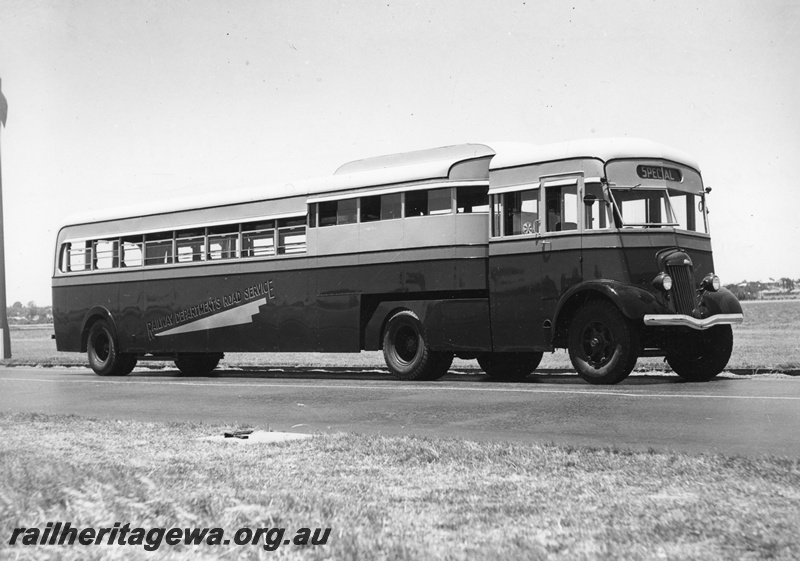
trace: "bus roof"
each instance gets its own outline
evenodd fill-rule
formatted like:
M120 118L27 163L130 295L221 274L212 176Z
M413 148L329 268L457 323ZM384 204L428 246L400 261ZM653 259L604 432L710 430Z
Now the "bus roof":
M379 170L400 167L410 169L419 165L437 166L441 168L438 172L438 177L446 177L452 165L461 161L478 158L493 156L496 151L484 144L462 144L457 145L385 155L352 161L342 165L335 171L336 175Z
M544 162L578 158L596 158L605 162L616 159L629 158L643 158L664 159L687 165L699 172L699 167L696 161L685 153L667 146L644 139L621 137L582 139L543 145L523 143L495 142L489 143L498 153L490 162L490 169L500 169Z
M70 217L68 225L89 224L139 216L141 217L245 203L349 191L361 188L448 178L452 167L462 162L491 157L489 169L499 169L543 162L575 158L596 158L606 161L619 158L658 158L682 163L699 171L699 167L691 157L677 150L646 140L627 138L608 138L604 139L587 139L544 145L504 142L462 144L381 156L352 161L342 165L330 176L242 189L223 189L211 193L135 204L116 209L98 209Z
M175 197L166 201L160 200L142 204L138 203L115 209L101 209L85 212L69 217L67 224L74 225L108 221L136 216L146 216L235 204L314 195L370 187L448 178L451 168L460 162L491 157L495 152L487 146L480 144L463 144L382 156L353 161L340 166L333 175L290 182L239 189L226 189L201 195Z

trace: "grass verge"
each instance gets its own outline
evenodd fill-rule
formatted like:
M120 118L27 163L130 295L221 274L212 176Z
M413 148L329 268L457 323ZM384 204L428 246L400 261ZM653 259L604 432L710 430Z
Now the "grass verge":
M799 559L800 553L800 459L755 459L541 445L529 445L406 437L382 437L341 434L273 445L201 441L197 438L237 427L94 420L73 416L0 414L0 557L7 559L106 559L110 558L209 559L239 558L326 559L549 559L553 558L628 559L674 558ZM286 544L270 554L258 546L212 545L163 545L153 554L136 545L8 546L14 527L41 527L57 520L81 527L109 527L118 522L136 527L222 527L228 537L240 527L286 527L289 534L302 527L331 527L327 545L305 548Z

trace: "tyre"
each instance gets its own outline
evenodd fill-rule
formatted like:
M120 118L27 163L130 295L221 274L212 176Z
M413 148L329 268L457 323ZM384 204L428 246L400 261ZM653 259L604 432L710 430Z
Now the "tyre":
M99 319L90 328L87 340L87 355L90 366L97 375L103 376L126 375L132 370L136 362L135 356L120 353L116 336L107 320Z
M581 378L592 384L615 384L626 378L633 369L638 358L639 346L638 330L616 307L604 301L593 301L578 310L571 322L568 334L569 353L571 361Z
M448 352L440 352L431 350L426 339L423 327L416 314L408 310L403 310L394 314L388 321L384 332L383 343L383 352L386 364L391 372L400 380L414 381L439 379L448 371L453 359L453 354Z
M174 360L176 366L182 374L190 376L206 376L212 373L218 365L222 357L220 354L208 354L204 355L197 355L180 357Z
M438 362L433 367L427 376L422 379L431 381L440 379L448 372L452 364L454 357L453 353L444 352L435 353L439 356Z
M526 352L522 353L488 353L480 355L477 360L479 364L484 371L491 379L499 381L515 381L520 380L535 370L541 361L543 356L543 352Z
M131 373L135 367L137 363L137 358L135 355L127 354L123 354L121 357L121 363L119 371L119 375L127 375Z
M733 333L730 325L718 325L705 331L695 332L678 338L679 343L672 345L666 356L667 362L677 375L689 381L696 382L709 381L724 370L730 358L733 348Z

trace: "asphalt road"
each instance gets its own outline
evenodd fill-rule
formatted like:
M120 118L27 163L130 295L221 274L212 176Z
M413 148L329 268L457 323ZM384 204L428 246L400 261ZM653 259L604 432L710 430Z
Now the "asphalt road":
M543 442L711 453L800 457L800 378L721 378L702 384L683 383L675 376L632 376L620 385L599 387L586 384L573 375L530 376L524 383L494 383L484 376L451 374L436 382L399 382L382 373L368 370L323 371L301 370L250 372L228 371L214 378L184 378L175 371L137 371L124 378L101 378L81 368L0 368L0 412L33 412L148 421L190 421L223 424L244 423L260 429L316 433L343 431L391 435L411 434L499 441Z

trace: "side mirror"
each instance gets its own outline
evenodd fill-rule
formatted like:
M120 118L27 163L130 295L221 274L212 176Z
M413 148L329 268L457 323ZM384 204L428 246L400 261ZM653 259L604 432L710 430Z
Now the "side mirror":
M583 199L584 204L588 206L592 206L598 199L597 198L594 194L586 194Z

